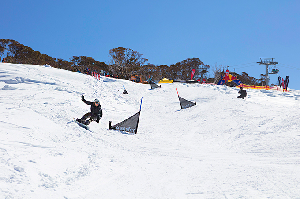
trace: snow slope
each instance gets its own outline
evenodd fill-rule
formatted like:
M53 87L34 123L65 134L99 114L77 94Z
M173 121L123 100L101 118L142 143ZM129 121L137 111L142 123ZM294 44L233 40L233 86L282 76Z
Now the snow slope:
M151 90L149 85L135 83L128 81L102 77L100 81L86 75L49 67L0 63L0 198L61 198L65 199L132 198L262 198L300 198L300 126L299 122L300 112L300 92L295 90L287 93L276 91L248 90L247 100L237 99L238 89L223 86L190 84L162 84L162 88ZM91 132L83 129L70 120L75 117L80 117L90 109L81 100L81 94L88 100L100 99L103 110L103 117L99 124L94 122L90 124ZM115 124L138 112L141 96L143 100L139 126L137 134L108 130L108 122ZM180 97L197 102L196 106L181 111L176 91L177 87ZM122 94L124 85L129 94Z

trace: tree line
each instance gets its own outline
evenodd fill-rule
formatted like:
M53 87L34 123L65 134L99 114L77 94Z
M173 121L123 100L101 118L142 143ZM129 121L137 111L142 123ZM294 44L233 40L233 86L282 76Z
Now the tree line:
M194 79L200 79L205 78L208 82L212 83L216 81L216 77L226 73L219 68L215 73L215 77L211 78L207 76L210 66L205 64L198 58L189 58L171 65L155 65L147 63L148 59L144 58L142 54L129 48L120 47L109 50L110 60L108 64L104 62L96 61L94 58L85 56L73 56L69 61L58 58L54 58L48 55L42 53L11 39L0 39L0 59L8 63L20 64L43 65L48 64L55 68L65 69L70 71L90 74L91 72L102 73L103 75L107 75L124 79L130 79L130 77L136 75L140 77L144 80L152 79L153 81L157 81L163 78L166 78L176 80L191 80L191 71L195 68ZM235 74L242 82L246 84L259 85L262 81L249 76L244 71L241 75Z
M85 68L89 68L98 72L101 70L105 70L109 67L103 62L97 61L90 57L82 56L74 56L68 61L64 60L60 58L54 58L45 54L43 54L38 51L33 50L33 49L18 42L14 40L8 39L0 39L0 56L2 60L8 63L20 64L43 65L47 64L53 66L51 67L59 68L75 72L84 72Z

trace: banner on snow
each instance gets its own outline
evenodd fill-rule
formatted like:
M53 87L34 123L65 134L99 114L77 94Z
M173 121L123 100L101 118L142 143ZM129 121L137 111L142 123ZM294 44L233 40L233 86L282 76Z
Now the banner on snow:
M192 102L185 99L179 96L177 88L176 89L177 93L180 103L181 109L183 109L191 107L197 104L195 103L197 102Z
M150 83L151 89L160 88L161 88L161 84L159 87L158 85L154 83Z
M131 133L135 133L136 135L139 121L140 111L135 114L127 119L115 125L111 126L111 121L109 121L109 129L117 130L122 131L130 132Z
M178 95L179 98L181 109L183 109L191 107L197 104L195 103L197 102L192 102L185 99L179 96Z
M135 133L136 135L137 131L139 122L140 111L141 112L142 99L141 98L140 110L135 114L121 122L112 126L112 121L109 121L109 129L117 130L121 131L125 131L131 133Z

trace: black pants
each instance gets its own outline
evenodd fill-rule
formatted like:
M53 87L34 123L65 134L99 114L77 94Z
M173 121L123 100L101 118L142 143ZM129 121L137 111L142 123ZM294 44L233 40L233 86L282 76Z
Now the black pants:
M84 123L88 123L88 124L92 121L97 120L97 115L92 115L91 112L86 113L81 119L81 122ZM85 121L88 120L90 121Z
M240 96L242 95L239 96L236 98L240 98L244 99L244 96Z

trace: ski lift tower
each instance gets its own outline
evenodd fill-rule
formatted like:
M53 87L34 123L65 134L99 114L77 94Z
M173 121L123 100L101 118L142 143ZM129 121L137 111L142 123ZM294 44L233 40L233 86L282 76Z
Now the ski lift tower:
M269 68L268 70L269 65L275 65L279 63L277 62L275 62L272 60L276 58L265 58L263 61L260 57L260 62L256 62L259 63L261 65L266 65L266 85L269 86ZM271 72L270 74L272 74Z

